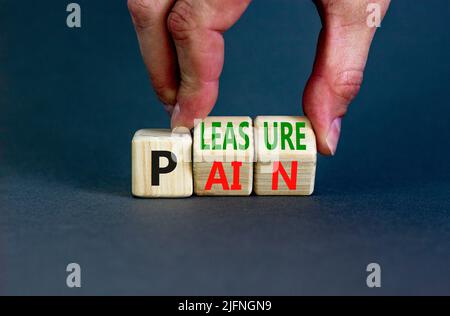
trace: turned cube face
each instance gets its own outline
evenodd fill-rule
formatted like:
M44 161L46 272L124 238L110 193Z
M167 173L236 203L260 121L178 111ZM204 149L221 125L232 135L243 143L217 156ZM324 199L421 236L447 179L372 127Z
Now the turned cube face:
M254 143L252 121L250 117L208 117L202 120L196 120L194 131L194 153L193 158L194 190L197 195L249 195L252 190L253 177Z
M192 161L191 157L192 149L192 138L189 133L179 134L163 129L144 129L136 132L132 141L132 195L139 197L187 197L192 195L193 188L192 167Z
M255 193L259 195L308 195L312 194L314 187L316 164L316 141L312 127L307 117L283 116L258 116L255 120L254 128L255 138L256 161L255 170Z

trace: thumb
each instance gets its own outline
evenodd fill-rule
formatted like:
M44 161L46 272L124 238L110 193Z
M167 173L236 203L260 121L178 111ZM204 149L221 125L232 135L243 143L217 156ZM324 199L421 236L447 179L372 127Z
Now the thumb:
M320 33L316 57L312 73L306 86L303 97L303 106L304 112L310 120L316 133L318 151L325 155L335 155L340 135L342 118L345 114L350 103L358 93L363 79L363 73L366 63L369 50L376 28L368 26L366 21L369 14L367 10L368 0L361 1L343 0L339 1L327 0L315 1L323 22L323 27ZM380 0L376 1L370 0L379 4L381 15L384 16L389 4L389 0Z

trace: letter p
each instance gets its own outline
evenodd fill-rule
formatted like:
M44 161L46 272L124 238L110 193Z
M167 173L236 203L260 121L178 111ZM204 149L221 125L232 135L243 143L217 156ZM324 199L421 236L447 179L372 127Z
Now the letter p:
M167 174L171 172L175 169L177 165L176 156L175 154L169 151L152 151L152 169L151 180L152 186L160 186L160 174ZM161 157L166 158L168 162L167 166L161 168L160 159Z

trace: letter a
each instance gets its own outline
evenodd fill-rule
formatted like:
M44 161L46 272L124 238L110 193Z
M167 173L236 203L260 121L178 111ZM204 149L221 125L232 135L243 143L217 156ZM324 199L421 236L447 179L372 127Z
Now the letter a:
M229 187L226 175L223 166L222 162L214 161L208 178L205 186L205 190L211 190L213 184L221 184L224 191L225 190L229 190ZM215 178L215 174L218 172L219 174L219 178Z
M81 286L81 269L79 264L75 263L69 263L66 268L66 272L72 272L67 276L66 281L66 285L70 288L75 288L73 287L80 288Z
M381 268L379 264L375 263L369 263L366 269L367 272L372 272L367 276L366 283L369 288L376 288L374 287L380 288L381 286Z
M69 28L80 28L81 26L81 8L79 4L75 3L71 3L67 5L66 12L70 12L71 13L67 16L66 23Z
M373 27L377 27L377 28L381 26L381 8L379 4L377 3L369 3L367 7L366 12L369 13L369 14L366 21L368 27L373 28Z

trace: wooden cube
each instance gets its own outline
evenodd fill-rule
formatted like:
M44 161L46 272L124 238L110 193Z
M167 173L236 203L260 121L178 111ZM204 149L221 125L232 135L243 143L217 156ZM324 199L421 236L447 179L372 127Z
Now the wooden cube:
M311 125L307 117L283 116L258 116L255 120L254 126L256 158L255 173L255 193L259 195L311 195L314 189L317 150L315 136Z
M209 117L195 122L194 135L194 153L193 158L194 190L197 195L250 195L252 191L253 177L254 145L252 121L250 117Z
M171 130L161 129L144 129L136 132L132 141L132 195L139 197L186 197L191 196L193 191L192 162L191 156L192 150L192 138L190 133L172 133Z

